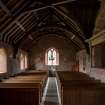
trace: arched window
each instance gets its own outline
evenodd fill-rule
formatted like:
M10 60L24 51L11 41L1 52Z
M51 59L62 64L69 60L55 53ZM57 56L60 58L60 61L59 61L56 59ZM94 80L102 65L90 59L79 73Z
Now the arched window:
M6 73L7 71L7 56L6 51L2 48L0 48L0 73Z
M46 65L50 65L48 66L53 65L59 65L59 55L58 51L54 48L51 48L47 50L45 59L46 61Z
M23 67L25 66L24 63L24 57L23 53L21 53L20 58L20 69L22 70L26 69Z
M28 65L27 63L28 61L27 53L23 51L21 51L20 56L20 69L23 70L27 69Z

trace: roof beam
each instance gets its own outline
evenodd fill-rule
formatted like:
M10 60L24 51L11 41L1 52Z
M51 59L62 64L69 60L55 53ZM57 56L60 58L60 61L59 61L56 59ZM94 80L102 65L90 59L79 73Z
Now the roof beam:
M21 22L15 21L16 23L21 29L22 30L25 32L25 28L23 27L24 26L19 23Z
M22 31L25 31L23 26L18 22L17 22L20 17L28 13L36 12L42 10L46 9L52 6L46 6L42 7L31 10L24 12L23 12L20 14L15 18L14 17L12 23L5 28L3 32L4 34L8 29L10 27L15 23L17 24ZM3 0L0 0L0 5L5 12L11 17L13 17L10 11L9 10L2 1ZM75 1L76 0L66 0L64 1L52 4L53 5L55 6L67 3Z
M63 12L58 9L54 6L50 7L55 11L58 13L56 14L58 14L62 17L63 17L64 20L69 22L70 26L76 31L80 33L80 35L83 35L83 33L80 28L75 21L74 21L68 16ZM85 40L85 37L84 36L80 36L83 37Z
M26 35L23 36L15 45L15 46L19 47L21 43L24 39L28 38L28 36L31 32L31 31L36 28L34 27L38 27L36 26L41 23L48 15L47 13L46 15L41 18L36 24L33 28L32 26L32 30L31 28L27 33L26 31Z
M22 28L23 26L22 25L19 25L21 23L17 22L18 20L23 15L28 13L36 12L41 10L46 9L52 6L44 6L44 7L36 8L37 9L29 10L29 11L22 12L21 14L18 15L17 18L15 18L15 19L13 18L13 22L10 24L13 25L13 23L16 23L20 27L20 29L22 29L23 30L23 28ZM12 15L9 9L5 6L5 4L2 2L2 0L0 0L0 5L1 7L10 17L12 17ZM77 0L65 0L65 1L62 1L57 3L54 3L50 5L54 5L54 6L61 5L61 4L65 4L66 3L72 2ZM8 26L6 30L8 29ZM9 25L10 26L10 25ZM22 27L21 26L22 26Z
M8 29L9 28L14 24L16 23L19 27L20 29L21 27L22 31L25 31L23 26L19 23L18 19L26 14L31 14L29 13L35 12L49 8L51 6L47 6L39 8L38 8L31 11L22 12L22 13L15 18L13 18L13 20L10 25L7 26L4 30L2 34L3 34L2 37L5 37L4 36L4 32L5 33ZM2 38L2 39L3 39L4 38Z
M64 0L66 1L57 2L59 3L55 3L51 4L54 6L57 6L68 3L75 1L77 0Z
M9 14L10 18L13 18L14 20L12 13L10 11L2 1L3 0L0 0L0 4L1 8L7 13L8 16ZM21 30L25 31L24 27L17 21L19 20L15 20L15 22L19 27Z
M23 12L22 14L31 13L35 12L46 9L52 6L42 6L44 7L37 8Z
M6 34L9 35L7 39L7 42L9 42L10 41L11 42L12 40L10 38L14 36L14 34L19 30L19 27L18 28L16 28L17 26L16 25ZM29 17L30 14L28 14L27 16L24 17L24 18L22 18L21 22L23 22L23 26L25 24L25 22L28 22L26 21L24 22L24 20L26 20L27 17ZM29 19L31 18L31 15ZM23 27L23 30L24 30L24 27ZM15 28L16 28L16 29ZM14 29L15 29L15 30Z
M81 31L78 25L69 17L64 13L58 9L54 6L50 7L54 10L56 16L61 20L70 28L72 28L72 29L75 33L75 34L82 42L84 44L87 51L89 54L89 48L88 43L85 42L85 39L87 38L85 38L83 33Z
M0 5L3 10L10 16L12 15L8 9L2 1L3 0L0 0Z
M25 14L30 12L30 13L39 11L40 10L46 9L52 7L53 6L57 6L71 2L75 1L77 0L67 0L59 2L55 3L50 4L52 5L45 6L38 8L37 8L23 12L22 14Z

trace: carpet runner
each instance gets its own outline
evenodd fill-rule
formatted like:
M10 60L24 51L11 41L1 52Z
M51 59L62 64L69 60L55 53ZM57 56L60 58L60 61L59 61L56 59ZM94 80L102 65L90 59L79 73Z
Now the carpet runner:
M44 105L59 105L58 97L57 90L56 81L56 77L49 77L48 87L47 92L44 103Z

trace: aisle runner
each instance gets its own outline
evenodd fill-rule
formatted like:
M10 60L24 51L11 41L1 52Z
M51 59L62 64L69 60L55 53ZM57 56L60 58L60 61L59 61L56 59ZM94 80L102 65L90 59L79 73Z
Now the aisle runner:
M57 89L55 77L49 77L49 80L47 92L45 100L44 105L59 105L57 91Z

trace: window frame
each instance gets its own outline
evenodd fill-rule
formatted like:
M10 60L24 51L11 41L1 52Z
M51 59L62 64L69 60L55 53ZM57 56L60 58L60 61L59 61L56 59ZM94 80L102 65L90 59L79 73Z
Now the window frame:
M7 65L8 67L7 62L8 64L7 59L7 53L5 48L0 48L1 51L0 52L3 54L0 54L1 55L5 56L4 57L4 58L2 58L4 60L1 60L2 62L1 64L3 67L3 65L2 65L5 58L5 62L4 64L5 65L4 67L5 68L1 67L0 68L1 69L1 68L6 69L3 71L4 70L0 70L0 73L0 74L4 74L7 73L7 67L8 69Z
M20 61L20 70L24 70L28 68L28 56L27 52L26 52L22 50L20 52L19 63Z
M59 54L58 50L52 47L48 49L47 49L45 53L45 65L50 66L58 66L59 64ZM56 53L56 64L52 65L49 65L48 62L48 53L52 48Z

